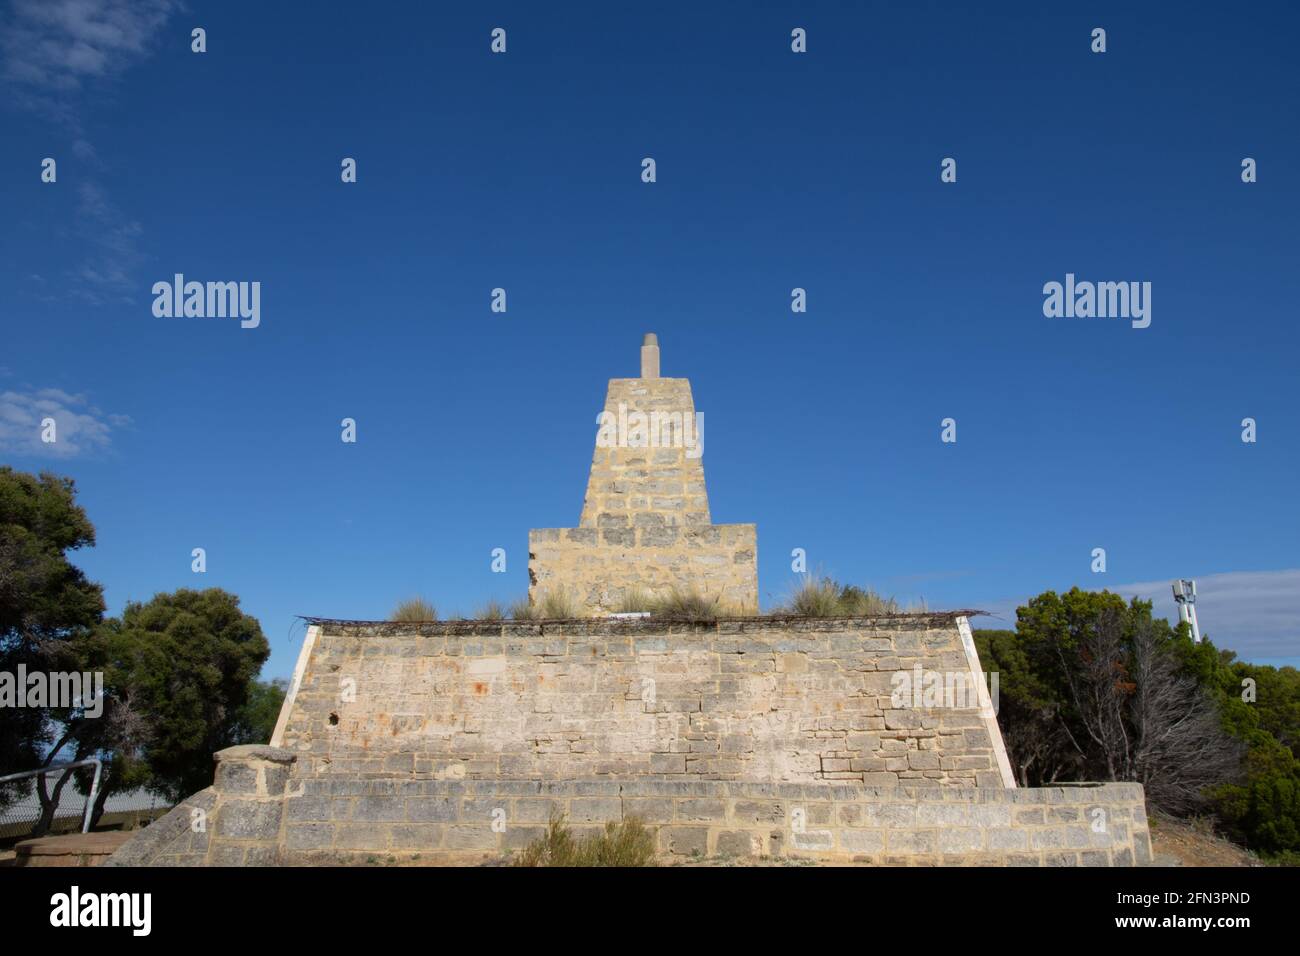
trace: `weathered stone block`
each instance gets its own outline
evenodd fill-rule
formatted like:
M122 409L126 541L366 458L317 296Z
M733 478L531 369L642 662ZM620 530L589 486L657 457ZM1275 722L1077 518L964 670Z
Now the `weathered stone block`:
M278 836L284 806L278 801L230 800L221 803L217 817L216 832L221 837L249 840L275 840Z
M736 830L718 833L716 851L717 855L725 857L748 857L761 856L763 851L763 838L761 833L752 831Z
M665 852L676 855L703 856L708 852L708 827L689 827L675 826L662 828L659 832L660 847Z

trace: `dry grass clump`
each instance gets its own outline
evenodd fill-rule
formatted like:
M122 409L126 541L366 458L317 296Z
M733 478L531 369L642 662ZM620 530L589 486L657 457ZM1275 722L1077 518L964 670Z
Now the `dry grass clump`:
M648 592L640 588L631 588L625 592L618 606L618 613L637 613L651 611L653 602Z
M608 822L603 832L579 839L574 836L565 823L563 816L552 816L545 836L528 844L514 861L514 866L527 867L642 867L655 865L653 835L638 818L631 817L619 823Z
M536 620L538 616L537 611L530 602L529 597L525 595L512 602L507 609L507 613L510 619L517 621L529 621Z
M520 598L511 603L507 611L509 618L518 621L527 621L569 619L579 618L585 615L569 592L563 589L557 589L547 592L540 602L534 603L526 596Z
M714 621L720 616L727 616L720 604L720 598L708 598L693 587L688 589L674 588L668 595L659 597L649 601L648 609L653 617L681 621Z
M438 617L437 609L433 604L423 598L417 597L401 601L390 615L389 620L394 622L413 623L421 623L436 622Z
M809 575L804 577L785 604L776 609L776 613L813 618L846 617L867 617L901 613L902 609L895 598L883 596L873 590L852 585L841 585L830 577ZM925 610L923 603L919 610Z
M504 620L505 616L505 610L499 601L494 599L490 599L477 610L475 617L479 620L497 622Z
M546 593L541 603L541 618L546 619L572 619L584 616L573 598L566 589L553 589Z

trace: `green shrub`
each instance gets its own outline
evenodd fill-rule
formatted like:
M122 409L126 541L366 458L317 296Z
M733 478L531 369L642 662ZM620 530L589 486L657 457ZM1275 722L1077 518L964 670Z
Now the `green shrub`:
M552 817L544 836L528 844L514 861L514 866L527 867L642 867L655 865L654 836L638 818L632 817L618 823L608 821L603 832L579 839L574 837L561 815Z

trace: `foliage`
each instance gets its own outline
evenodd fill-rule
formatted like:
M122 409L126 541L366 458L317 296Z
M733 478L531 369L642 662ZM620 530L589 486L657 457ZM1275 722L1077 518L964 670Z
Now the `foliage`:
M389 620L394 622L411 623L426 623L438 621L438 613L435 606L423 598L417 597L402 601L395 608L391 614Z
M538 619L538 609L532 605L527 594L511 602L507 610L509 616L512 620L521 621L529 621Z
M648 608L653 617L681 621L715 621L720 615L720 598L707 598L694 588L685 589L673 588L670 593L650 600Z
M246 744L264 744L269 743L285 699L288 686L287 679L277 678L271 681L256 680L249 683L247 701L236 709L227 735L230 746Z
M124 760L139 759L147 766L150 789L176 801L211 783L213 753L242 740L270 710L270 701L255 691L249 696L256 676L269 654L269 646L256 619L240 611L238 598L218 588L199 591L187 589L157 595L147 603L129 602L120 619L109 619L93 638L87 653L88 666L104 672L106 703L103 746L112 746ZM81 734L79 749L89 740Z
M478 609L475 616L477 620L496 622L504 620L505 616L505 610L500 603L494 599L488 601Z
M555 588L547 591L537 610L537 616L544 620L564 620L577 618L581 616L579 609L573 598L565 588Z
M847 617L866 617L899 613L900 608L896 599L883 597L873 590L852 585L841 585L830 577L805 575L784 605L776 609L777 613L814 618Z
M1074 590L1063 595L1047 591L1017 610L1017 631L980 630L973 633L984 668L999 673L999 721L1012 763L1022 786L1085 779L1134 779L1142 781L1153 805L1178 813L1213 811L1221 828L1237 841L1276 860L1294 859L1300 852L1300 671L1242 663L1207 639L1193 644L1186 623L1174 627L1152 616L1149 602L1125 603L1118 595Z
M29 671L76 669L72 645L98 624L104 611L102 588L69 562L68 552L95 545L95 532L83 509L75 503L75 482L45 472L35 477L0 465L0 671L16 674L21 665ZM52 740L51 721L67 719L71 712L54 708L0 708L0 771L12 772L39 767ZM12 796L12 788L0 789L0 810Z
M642 867L655 865L654 837L638 818L631 817L619 823L607 822L603 831L579 839L574 836L561 816L552 816L545 835L527 845L516 859L514 865L522 867Z
M1015 650L985 634L976 646L1000 676L1000 699L1010 701L1026 722L1008 734L1023 779L1035 785L1061 779L1135 780L1143 783L1153 805L1176 814L1204 808L1208 789L1230 782L1238 775L1243 748L1223 730L1220 704L1182 663L1190 634L1152 616L1150 603L1135 600L1130 604L1110 592L1086 592L1076 588L1061 596L1049 590L1018 609ZM1010 712L999 714L1010 727ZM1006 667L1007 685L1001 682Z
M652 600L648 592L641 588L629 588L623 595L618 606L618 612L623 613L638 613L652 611Z

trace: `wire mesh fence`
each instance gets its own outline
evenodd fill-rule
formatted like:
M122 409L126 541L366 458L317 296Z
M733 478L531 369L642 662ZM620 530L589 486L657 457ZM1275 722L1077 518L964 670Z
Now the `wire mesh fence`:
M0 847L6 847L36 834L44 814L38 790L40 778L44 777L47 795L53 799L56 786L66 768L54 767L35 775L0 783ZM170 802L142 789L126 793L109 795L103 813L95 828L134 828L145 824L170 808ZM82 829L88 798L86 793L77 790L70 778L59 794L47 834L52 835L78 832Z

